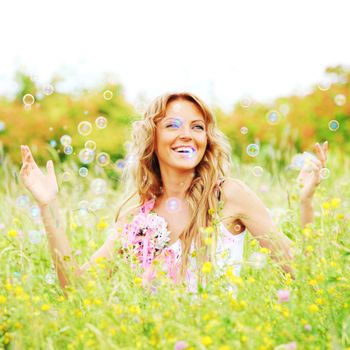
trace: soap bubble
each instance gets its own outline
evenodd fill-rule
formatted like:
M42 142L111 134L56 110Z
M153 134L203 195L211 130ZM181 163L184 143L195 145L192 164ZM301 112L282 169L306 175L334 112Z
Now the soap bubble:
M52 94L54 92L54 88L51 84L47 84L43 86L43 93L48 96Z
M111 100L113 97L113 92L109 90L105 90L103 94L104 99L107 100Z
M27 95L24 95L22 101L23 99L23 103L27 106L30 106L34 104L35 100L36 99L32 96L34 95L29 94L25 94Z
M317 157L311 153L307 152L302 153L304 154L298 154L293 157L291 163L291 167L292 169L301 170L307 160L317 160Z
M5 122L1 121L0 122L0 132L4 131L6 129L6 125Z
M254 176L259 177L263 175L263 171L264 171L262 167L260 166L254 166L253 170L252 171Z
M118 159L115 163L116 170L122 172L125 167L125 161L122 159Z
M279 122L280 118L280 116L278 112L274 110L270 111L269 111L266 116L267 122L271 125L277 124Z
M67 155L69 155L73 153L73 147L70 145L66 145L64 148L64 153Z
M240 105L244 108L249 108L252 103L252 99L250 97L247 96L243 97L240 101Z
M17 279L18 280L22 279L21 278L21 273L17 271L16 271L14 272L13 273L13 278Z
M331 84L330 80L325 79L320 82L319 82L317 86L318 86L319 90L323 91L327 91L330 88Z
M94 160L95 152L88 148L85 148L80 151L78 156L81 163L85 164L89 164Z
M329 130L334 131L338 130L339 126L339 122L336 120L331 120L328 125L329 129Z
M86 140L84 147L85 145L85 148L91 149L93 152L96 148L96 142L92 140L88 140L87 142Z
M103 194L105 193L107 189L107 185L106 181L100 178L96 178L98 179L95 179L91 182L90 187L91 192L97 195Z
M285 116L287 116L289 114L290 110L290 108L288 104L282 104L279 108L280 112Z
M45 280L47 284L54 284L56 280L56 275L53 273L49 273L45 275Z
M100 116L96 118L95 123L97 127L97 128L102 129L106 128L107 124L108 123L106 118L102 116Z
M327 168L322 168L320 171L320 175L321 179L327 179L330 175L330 170Z
M102 152L96 156L96 162L99 166L103 167L107 166L110 162L110 157L108 153Z
M246 127L241 127L240 129L240 133L245 135L246 134L248 133L248 128Z
M166 202L166 209L171 212L175 212L179 210L180 208L180 202L177 198L173 197L171 198L169 198Z
M63 135L60 139L60 143L64 146L70 145L72 141L72 140L71 136L67 135Z
M29 240L32 244L36 244L40 243L42 235L41 232L40 232L36 230L31 230L28 232Z
M105 204L105 199L102 197L96 197L92 202L89 207L90 210L95 211L104 208Z
M261 269L265 266L267 261L267 257L265 254L257 252L253 252L248 259L248 261L254 269Z
M66 171L62 174L62 181L67 182L71 181L72 179L72 174L70 172Z
M30 202L30 200L28 196L26 195L22 195L18 197L17 197L16 201L16 205L20 208L24 208L28 207L28 206Z
M79 170L79 175L82 177L86 177L88 174L88 169L85 167L81 167Z
M57 146L57 142L54 140L50 140L50 145L53 149L54 148Z
M259 153L259 146L256 144L249 144L246 149L247 154L251 157L256 157Z
M34 218L36 218L40 216L40 208L37 206L35 205L31 207L30 210L30 215Z
M79 134L83 136L86 136L90 134L92 130L92 126L90 122L87 121L83 121L79 123L77 129Z
M337 106L341 106L345 105L346 101L346 96L342 94L337 94L334 98L335 103Z

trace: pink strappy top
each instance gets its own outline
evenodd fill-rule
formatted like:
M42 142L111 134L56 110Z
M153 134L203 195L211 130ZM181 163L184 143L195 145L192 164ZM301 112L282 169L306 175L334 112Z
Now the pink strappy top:
M234 235L225 227L223 223L220 223L220 229L218 235L216 254L217 273L220 274L224 273L227 267L232 266L234 270L233 271L236 276L239 276L243 257L245 230L238 234ZM169 276L177 283L178 273L180 266L182 251L181 240L179 239L169 246L163 249L162 254L166 263L165 267ZM187 281L191 290L195 291L197 282L196 277L196 259L190 256L189 261L189 266L186 278ZM141 211L146 214L151 213L160 216L152 210L156 201L152 198L141 207ZM192 245L191 253L194 249L194 246Z

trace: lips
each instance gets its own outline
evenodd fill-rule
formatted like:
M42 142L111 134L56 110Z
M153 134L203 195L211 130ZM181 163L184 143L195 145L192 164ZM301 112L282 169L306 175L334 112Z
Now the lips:
M196 149L192 146L177 146L179 147L175 147L171 149L177 153L188 154L190 154L196 152Z

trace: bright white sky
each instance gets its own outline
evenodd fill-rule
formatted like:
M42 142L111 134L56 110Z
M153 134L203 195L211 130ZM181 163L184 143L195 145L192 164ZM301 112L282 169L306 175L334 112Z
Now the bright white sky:
M2 2L0 6L0 33L1 43L0 66L0 94L12 95L16 87L13 81L15 71L22 67L31 75L36 76L40 83L48 82L55 73L63 75L66 84L57 86L57 90L72 90L76 88L98 86L107 77L114 77L124 85L127 98L134 103L142 93L147 101L166 91L173 90L188 90L196 93L210 104L217 103L227 109L245 95L266 102L276 97L306 91L323 77L324 70L328 65L350 64L349 25L350 2L346 0L243 0L239 1L231 0L179 0L175 1L161 0L95 0L61 0L57 1L41 0L25 1L11 0Z

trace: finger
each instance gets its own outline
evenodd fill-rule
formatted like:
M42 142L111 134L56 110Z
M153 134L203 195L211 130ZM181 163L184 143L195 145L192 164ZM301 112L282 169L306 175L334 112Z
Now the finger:
M56 177L54 169L54 165L52 160L49 160L46 165L47 170L48 174L48 175L52 180L56 181Z
M325 141L322 146L323 151L326 159L327 159L328 149L328 141Z
M319 143L316 143L315 147L316 153L323 166L325 165L326 158L322 148L321 147Z

